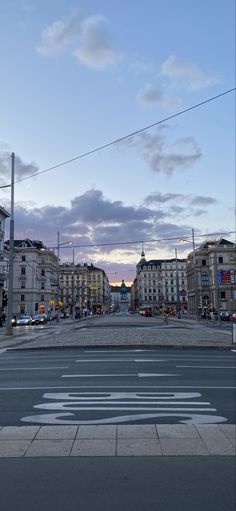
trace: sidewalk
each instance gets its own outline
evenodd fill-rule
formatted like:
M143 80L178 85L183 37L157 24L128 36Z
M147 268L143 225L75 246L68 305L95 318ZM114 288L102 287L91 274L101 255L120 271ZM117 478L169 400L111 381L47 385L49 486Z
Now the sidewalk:
M89 425L79 426L72 425L68 426L10 426L0 427L0 458L15 458L70 457L92 457L169 456L235 456L236 425L232 424L208 425L161 425L150 424L146 425L111 425L93 426Z
M128 321L119 326L119 318L115 317L101 318L95 316L88 319L75 321L69 320L65 320L55 324L49 324L45 327L35 327L31 328L17 327L13 329L13 336L8 336L4 333L5 328L1 328L0 337L0 350L10 348L20 349L29 348L48 348L108 346L113 347L138 347L142 346L159 347L202 347L228 349L232 348L236 345L232 343L232 330L220 326L216 328L203 322L187 318L185 319L171 318L168 325L163 324L162 318L146 318L147 322L141 323L138 318L128 317ZM131 323L135 323L134 328L130 328Z

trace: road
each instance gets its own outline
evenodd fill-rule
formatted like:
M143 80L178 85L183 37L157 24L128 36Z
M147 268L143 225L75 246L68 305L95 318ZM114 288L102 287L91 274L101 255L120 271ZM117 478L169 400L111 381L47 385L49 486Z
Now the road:
M149 423L166 424L183 423L190 424L235 423L235 368L236 354L233 350L193 349L184 350L174 349L116 349L99 347L90 349L72 348L65 349L4 351L0 356L0 404L2 425L43 424L47 425L60 424L140 424Z

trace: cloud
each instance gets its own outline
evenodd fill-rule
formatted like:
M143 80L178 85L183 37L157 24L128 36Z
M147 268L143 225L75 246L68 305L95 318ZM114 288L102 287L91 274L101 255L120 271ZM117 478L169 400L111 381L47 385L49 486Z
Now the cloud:
M111 37L106 27L107 20L100 15L85 17L77 10L69 19L57 21L43 30L41 37L41 43L36 49L41 54L48 57L52 57L61 52L67 47L71 45L73 55L75 55L80 63L94 69L104 69L116 63L122 58L120 53L112 47Z
M173 55L170 55L161 66L161 74L170 80L172 86L180 87L190 92L195 92L213 85L218 83L218 79L214 75L207 72L203 71L196 65L182 60Z
M191 202L192 205L205 206L206 206L217 203L218 202L217 199L210 197L201 196L197 196L193 198Z
M147 196L144 201L144 204L148 205L158 203L165 203L171 201L177 200L183 198L181 197L185 197L181 194L176 194L170 193L162 194L159 192L153 192L153 193Z
M11 180L11 153L8 151L2 151L0 154L0 185L10 184ZM17 155L15 155L15 180L22 179L29 176L37 173L39 169L34 163L24 163L21 158Z
M163 137L159 134L153 135L149 133L141 133L121 143L123 146L126 145L137 149L154 172L162 172L170 176L175 171L180 169L183 170L189 168L201 158L201 152L197 143L193 137L188 137L182 138L171 144L166 144Z
M146 84L143 90L138 94L137 99L139 103L143 106L147 108L149 107L160 106L172 111L177 109L181 107L181 101L177 98L168 95L161 90L161 89L150 84Z
M97 17L91 17L86 20L83 25L83 33L82 44L74 52L74 54L82 64L94 69L104 69L116 63L122 58L120 53L112 47L111 39L109 33L103 25L105 19L99 16Z
M76 11L68 20L64 21L56 21L51 25L45 28L42 33L41 37L41 41L40 45L36 48L39 53L43 55L48 57L53 56L60 52L76 38L80 37L82 34L83 17L81 15L79 11Z

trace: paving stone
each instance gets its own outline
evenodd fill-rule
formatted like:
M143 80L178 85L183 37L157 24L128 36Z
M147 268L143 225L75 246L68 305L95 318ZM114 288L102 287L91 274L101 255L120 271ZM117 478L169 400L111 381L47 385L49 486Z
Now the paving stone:
M220 424L219 426L223 431L227 437L231 439L231 438L235 439L236 437L236 425L234 424Z
M119 438L117 441L117 456L158 456L162 455L160 443L156 437L156 439L152 438L147 438L143 439L137 438L132 439L130 438Z
M14 440L31 440L34 438L38 431L40 427L38 426L4 426L0 431L0 440L2 440L7 439L11 441Z
M80 439L79 438L83 439L87 438L88 439L93 439L116 438L116 425L90 425L86 426L80 426L77 434L76 439Z
M224 442L224 440L227 440L226 434L224 432L219 426L218 424L210 424L208 425L197 425L195 426L200 435L203 440L209 439L214 440L220 442Z
M74 425L68 426L61 425L59 426L42 426L36 436L36 440L43 439L50 439L54 440L59 439L73 439L77 436L76 435L78 428L78 426L72 426Z
M116 439L79 439L74 441L73 447L71 452L71 456L116 456Z
M54 457L69 456L73 444L73 440L63 439L58 440L34 440L29 447L24 457Z
M156 425L156 427L159 438L184 438L188 439L193 438L199 438L199 434L195 427L191 425L184 425L178 424L168 425L161 424L163 425Z
M120 438L127 438L125 439L132 438L130 439L137 438L142 438L140 439L151 438L155 439L157 438L157 434L156 429L154 424L150 424L152 425L118 425L117 428L117 437Z
M0 443L0 457L23 457L29 446L31 442L31 440L1 440Z
M164 455L182 456L189 455L209 455L209 452L201 439L179 439L181 438L176 439L170 438L172 439L160 439L161 448Z

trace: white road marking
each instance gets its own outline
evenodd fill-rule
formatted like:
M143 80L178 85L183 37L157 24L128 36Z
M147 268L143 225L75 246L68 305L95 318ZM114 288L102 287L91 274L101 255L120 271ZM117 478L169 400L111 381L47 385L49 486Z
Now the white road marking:
M111 362L126 362L124 361L131 362L145 362L166 362L165 360L161 359L152 359L148 360L136 359L123 359L125 358L119 359L113 358L111 359L105 358L103 359L84 359L78 360L78 359L74 362L81 363L92 363Z
M29 422L35 424L61 424L68 425L66 424L77 425L110 424L116 424L130 422L135 422L141 420L165 417L179 417L179 423L186 424L212 424L226 422L227 418L219 416L195 414L184 413L178 414L159 413L151 414L139 414L122 416L118 416L106 418L89 420L77 420L73 419L74 413L63 413L35 415L22 418L21 419L22 422ZM70 417L70 419L65 419L65 417Z
M84 389L92 388L90 389L96 388L107 389L130 389L128 388L136 389L134 388L143 389L161 389L163 388L168 389L172 388L183 389L206 389L219 390L217 389L226 390L236 390L236 386L210 386L198 385L194 386L184 385L68 385L68 386L65 385L61 386L49 386L19 387L0 387L0 391L12 391L33 390L31 391L39 390L56 389L54 390L61 389L79 389L86 388Z
M96 400L105 399L108 401L115 398L118 399L123 399L130 398L138 400L143 399L149 400L154 398L166 400L171 399L192 399L196 398L201 397L201 393L197 392L158 392L100 392L88 392L71 392L45 393L42 397L46 399L61 400L75 400L75 398L79 399L80 401L94 399L96 398ZM91 398L91 394L93 395Z
M120 374L116 374L112 373L114 374L74 374L62 375L61 378L80 378L99 377L136 377L138 376L139 378L146 377L157 377L176 376L180 376L177 374L168 374L170 373L162 374L157 373L153 374L149 373L126 374L122 373Z
M180 368L196 368L213 369L236 369L236 366L208 366L188 365L178 365L175 367Z
M68 367L66 366L53 366L51 367L26 367L12 368L8 368L0 369L0 371L16 371L25 370L23 371L30 370L41 370L64 369L68 369Z
M104 411L125 410L129 410L129 411L133 410L138 411L136 410L155 411L179 411L177 412L185 411L183 412L190 411L206 411L206 409L202 408L196 408L198 407L191 408L185 409L187 408L171 407L168 408L164 407L150 407L146 406L134 407L128 407L118 406L114 407L86 406L78 406L77 402L68 404L67 402L63 403L48 403L36 405L33 407L37 409L54 410L60 410L85 411ZM214 412L217 410L214 408L207 408L207 412L212 411L210 412Z

